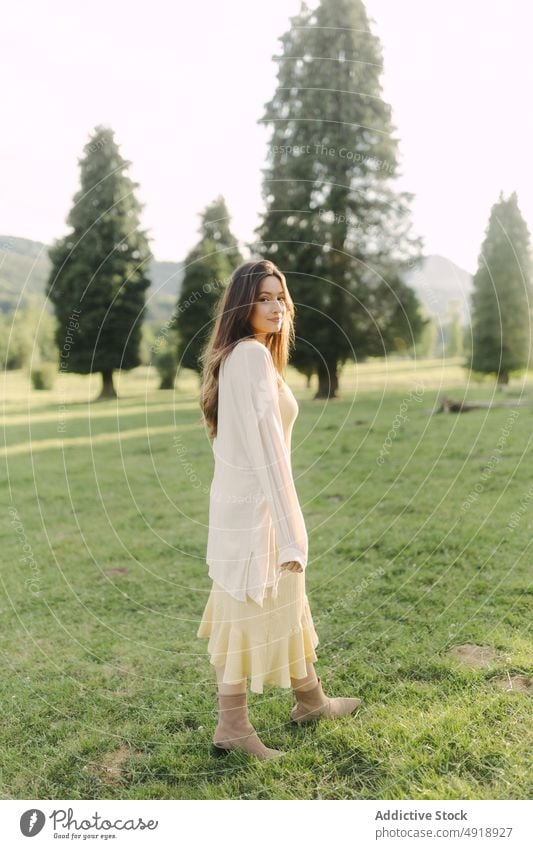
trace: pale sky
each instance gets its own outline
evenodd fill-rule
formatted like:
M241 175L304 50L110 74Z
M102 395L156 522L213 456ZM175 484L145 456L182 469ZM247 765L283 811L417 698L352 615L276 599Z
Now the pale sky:
M96 123L111 124L123 156L133 162L129 175L139 183L138 198L145 203L141 221L152 237L151 247L157 259L180 261L197 240L198 213L220 193L226 198L236 236L250 241L262 206L261 179L269 131L257 123L274 91L276 68L270 57L279 51L278 39L300 7L300 0L200 0L194 3L153 0L149 3L67 0L25 0L4 6L0 32L0 54L3 67L0 187L0 233L50 242L66 232L65 220L79 181L78 158ZM425 252L442 254L473 273L490 210L500 191L517 191L520 209L533 230L533 145L531 35L533 16L528 0L367 0L366 7L383 48L385 68L382 83L400 142L402 173L398 187L414 192L413 219L416 230L425 239Z

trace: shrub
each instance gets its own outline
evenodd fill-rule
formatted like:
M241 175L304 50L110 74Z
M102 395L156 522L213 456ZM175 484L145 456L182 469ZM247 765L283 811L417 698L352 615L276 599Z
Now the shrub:
M155 365L160 378L160 389L173 389L177 370L177 361L175 349L169 347L157 354L155 361Z
M32 385L35 390L49 390L53 388L57 371L56 363L44 362L32 368L30 374Z

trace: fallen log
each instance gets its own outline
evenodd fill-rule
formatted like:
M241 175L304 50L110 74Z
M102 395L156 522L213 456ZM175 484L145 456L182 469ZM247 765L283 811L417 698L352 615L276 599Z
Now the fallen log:
M446 396L434 410L432 414L445 413L460 413L478 409L488 409L506 407L510 407L527 406L527 402L522 402L519 400L495 403L490 401L473 403L470 404L464 401L454 401Z

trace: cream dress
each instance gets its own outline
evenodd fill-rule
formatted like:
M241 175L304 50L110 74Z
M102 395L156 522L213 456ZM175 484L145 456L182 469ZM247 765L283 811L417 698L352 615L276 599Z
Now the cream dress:
M251 692L263 693L264 682L286 688L291 688L291 678L304 678L307 674L306 661L313 662L317 660L315 648L320 642L314 626L305 587L305 572L292 572L283 569L279 580L277 597L272 599L272 588L267 588L262 607L250 598L240 602L214 581L197 632L197 637L209 639L207 647L211 665L224 667L223 683L234 684L249 676ZM298 414L298 404L288 385L279 378L279 403L286 445L290 449L292 427Z

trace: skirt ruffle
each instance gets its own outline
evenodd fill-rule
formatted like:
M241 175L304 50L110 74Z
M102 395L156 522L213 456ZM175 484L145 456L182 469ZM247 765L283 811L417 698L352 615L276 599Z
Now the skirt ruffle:
M284 571L279 579L277 599L273 599L269 588L264 599L262 608L250 599L244 602L238 601L214 581L197 632L197 637L210 639L207 647L212 666L224 667L223 683L232 684L249 677L251 691L263 694L263 684L268 683L284 688L291 688L291 678L304 678L307 674L306 662L317 662L315 649L319 641L314 625L305 588L305 573Z

